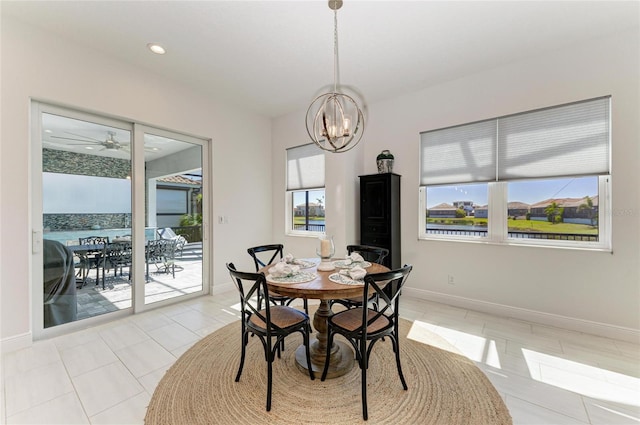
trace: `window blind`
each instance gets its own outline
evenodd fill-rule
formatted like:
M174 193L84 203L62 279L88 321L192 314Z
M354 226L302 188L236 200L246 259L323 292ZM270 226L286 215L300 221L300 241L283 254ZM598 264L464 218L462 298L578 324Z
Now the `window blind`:
M437 185L478 182L501 181L529 178L551 178L584 175L602 175L610 173L610 96L507 116L479 122L421 133L421 185Z
M498 176L500 180L509 180L523 178L560 177L582 175L601 175L609 173L610 124L610 98L607 97L510 116L498 119Z
M496 177L496 140L497 134L495 120L489 120L421 133L421 185L437 185L458 183L495 181Z
M287 191L298 190L305 190L321 188L325 187L325 159L324 152L314 144L304 145L287 149Z

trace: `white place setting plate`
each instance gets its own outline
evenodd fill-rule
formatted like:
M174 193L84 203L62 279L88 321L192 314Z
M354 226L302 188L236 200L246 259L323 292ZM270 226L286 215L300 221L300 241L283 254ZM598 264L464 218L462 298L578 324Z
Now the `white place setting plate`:
M338 260L333 262L333 265L338 268L345 268L349 269L358 266L365 268L369 267L373 264L367 261L357 262L352 262L349 264L346 263L347 260Z
M364 281L362 280L355 280L350 277L347 275L342 274L338 273L334 273L329 276L329 278L332 282L341 284L350 285L364 285Z
M269 274L267 275L266 279L271 282L276 283L302 283L311 281L317 278L317 273L304 272L300 272L293 275L280 277L276 277Z
M293 262L294 265L298 265L301 269L305 269L317 266L316 262L310 261L311 260L299 259L294 259Z

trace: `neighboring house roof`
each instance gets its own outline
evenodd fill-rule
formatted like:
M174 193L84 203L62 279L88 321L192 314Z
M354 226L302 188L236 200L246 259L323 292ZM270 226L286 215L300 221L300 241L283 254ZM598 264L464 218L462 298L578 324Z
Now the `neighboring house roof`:
M515 201L513 202L509 202L507 205L508 209L527 209L529 208L529 204L521 202Z
M166 177L158 179L157 180L157 181L166 183L181 184L197 186L201 186L201 181L190 179L185 177L181 175L175 175L173 176Z
M428 209L429 210L456 210L456 207L447 203L442 203L438 205Z
M586 197L581 198L553 198L542 201L531 205L530 208L545 208L555 202L558 206L563 207L578 207L581 205L586 203ZM591 197L592 202L593 206L598 206L598 195Z

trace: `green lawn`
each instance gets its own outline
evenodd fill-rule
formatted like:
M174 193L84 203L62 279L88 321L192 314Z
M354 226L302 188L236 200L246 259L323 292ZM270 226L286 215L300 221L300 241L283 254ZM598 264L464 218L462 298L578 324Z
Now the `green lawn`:
M305 224L305 217L297 216L295 217L294 218L294 224ZM322 221L326 218L324 217L309 217L309 220L318 220Z
M508 229L511 231L522 231L548 233L592 234L597 235L598 231L597 227L582 224L562 223L553 224L546 221L516 220L508 219ZM482 218L467 217L458 219L454 218L428 218L426 222L431 223L453 225L464 225L487 226L487 218Z

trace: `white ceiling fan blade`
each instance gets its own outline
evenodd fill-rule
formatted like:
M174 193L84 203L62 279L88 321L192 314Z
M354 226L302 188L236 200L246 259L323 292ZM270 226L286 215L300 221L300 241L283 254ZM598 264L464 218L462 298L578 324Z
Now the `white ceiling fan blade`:
M81 135L82 134L77 134L67 131L65 131L63 132L77 137L80 137L85 139L89 139L98 143L102 143L105 141L103 140L97 139L93 137L89 136ZM54 135L53 137L55 137Z
M84 144L89 145L98 145L102 143L103 142L97 142L89 140L83 139L70 138L66 137L58 136L51 136L51 138L66 140L77 141L84 142Z

